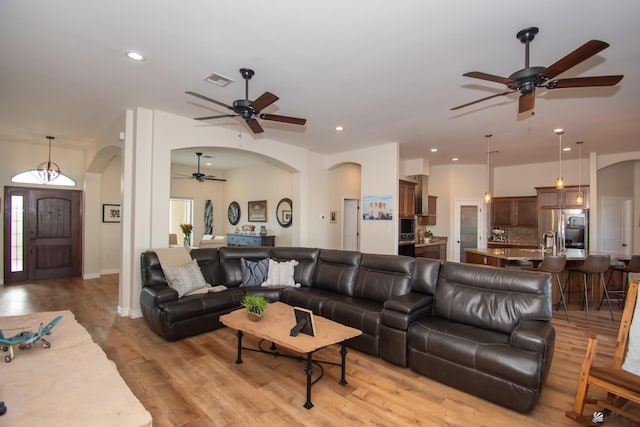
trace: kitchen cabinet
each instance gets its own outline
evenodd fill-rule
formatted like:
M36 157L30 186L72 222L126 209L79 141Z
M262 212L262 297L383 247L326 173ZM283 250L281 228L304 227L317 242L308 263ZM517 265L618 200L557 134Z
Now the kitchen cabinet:
M554 187L536 187L537 192L538 206L541 209L557 209L570 208L581 209L588 208L589 198L589 186L581 186L580 189L584 196L584 200L583 205L577 205L576 200L579 190L579 186L567 186L561 190Z
M537 207L538 199L534 196L529 197L497 197L493 199L491 204L492 214L492 226L495 227L515 226L520 227L537 227Z
M439 259L446 262L446 242L438 242L440 243L423 244L425 245L419 244L415 246L415 257L419 257Z
M399 217L409 217L413 218L415 215L415 191L416 183L411 181L399 180Z

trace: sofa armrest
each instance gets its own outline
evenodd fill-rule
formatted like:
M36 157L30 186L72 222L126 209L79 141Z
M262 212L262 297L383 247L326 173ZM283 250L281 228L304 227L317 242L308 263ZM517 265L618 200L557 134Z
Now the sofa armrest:
M142 289L140 299L140 304L149 307L156 307L163 303L174 301L178 301L178 295L177 291L170 287L166 286L158 285L160 286L147 286Z
M555 331L550 322L546 321L530 320L523 320L516 328L511 335L511 346L517 348L533 351L546 355L549 349L553 349L555 338Z
M411 292L406 294L389 299L384 302L381 318L382 324L402 330L408 330L409 325L418 319L425 317L431 316L433 301L433 296L415 292Z

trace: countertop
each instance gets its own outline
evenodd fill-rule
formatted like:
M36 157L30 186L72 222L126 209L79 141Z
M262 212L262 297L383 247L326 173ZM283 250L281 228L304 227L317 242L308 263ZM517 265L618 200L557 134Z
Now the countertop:
M528 247L532 246L535 247L539 247L540 245L539 243L531 242L522 242L502 241L488 241L488 244L501 245L519 246Z
M416 243L415 246L416 248L421 247L433 246L438 245L444 244L448 243L444 240L435 240L437 241L432 241L428 243Z
M543 261L544 255L540 249L501 248L488 248L486 249L465 249L467 252L509 261L515 261L519 260L524 261ZM590 252L579 249L566 249L564 253L568 261L580 261L585 259L588 253L596 255L607 255L606 253ZM620 260L629 259L630 255L618 255L610 254L612 260Z

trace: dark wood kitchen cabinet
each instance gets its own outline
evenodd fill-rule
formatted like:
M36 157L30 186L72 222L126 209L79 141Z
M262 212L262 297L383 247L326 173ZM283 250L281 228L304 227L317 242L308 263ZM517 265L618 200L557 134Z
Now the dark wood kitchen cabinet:
M409 218L413 218L415 215L415 191L416 183L411 181L399 180L399 217Z
M537 227L537 208L538 200L536 196L528 197L497 197L493 199L491 204L492 214L492 226L495 227Z
M538 205L540 209L556 209L560 208L565 209L584 209L589 207L589 186L566 186L562 189L558 189L554 187L536 187L537 193ZM577 204L576 199L579 192L582 192L584 200L582 205Z

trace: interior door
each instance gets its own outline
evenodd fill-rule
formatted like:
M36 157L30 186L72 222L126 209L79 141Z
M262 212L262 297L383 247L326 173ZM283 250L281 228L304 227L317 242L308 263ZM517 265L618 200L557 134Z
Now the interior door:
M453 261L458 262L466 262L466 254L465 249L472 248L478 248L483 236L482 227L478 226L484 222L484 218L482 215L482 202L474 200L468 201L464 200L456 201L454 227L455 245L453 249Z
M344 204L343 235L343 245L342 249L346 250L359 251L359 217L358 213L359 207L359 199L344 199L343 206Z
M602 214L600 222L601 226L600 240L602 247L602 251L614 254L620 254L627 255L631 254L631 247L632 235L631 231L632 219L632 202L630 198L610 197L602 197Z
M37 280L77 276L81 275L82 257L82 223L81 210L82 192L77 190L42 189L18 187L6 187L5 192L5 283L28 280Z

